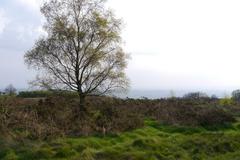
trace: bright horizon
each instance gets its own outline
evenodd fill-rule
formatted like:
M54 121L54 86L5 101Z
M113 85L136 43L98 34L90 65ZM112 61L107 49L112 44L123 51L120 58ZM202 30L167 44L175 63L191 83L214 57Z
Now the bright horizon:
M131 53L131 59L127 70L127 74L131 81L131 88L136 90L231 90L240 88L240 65L239 61L240 57L240 1L234 0L229 1L225 0L204 0L200 1L186 0L170 0L166 1L160 0L133 0L129 1L125 0L109 0L108 6L113 9L118 17L123 19L125 26L123 30L122 36L124 43L124 48L127 53ZM37 0L1 0L0 5L0 88L4 88L10 83L19 88L27 88L30 80L34 79L34 71L28 70L23 61L23 56L25 52L33 46L34 42L42 33L41 27L43 23L43 19L39 11L39 5Z

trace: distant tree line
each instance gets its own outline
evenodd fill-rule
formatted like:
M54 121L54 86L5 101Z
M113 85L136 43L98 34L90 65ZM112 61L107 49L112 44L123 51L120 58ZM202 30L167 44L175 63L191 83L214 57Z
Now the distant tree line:
M17 96L17 97L26 98L42 98L57 95L61 95L69 97L77 97L78 95L78 93L73 91L61 90L42 90L26 91L22 91L17 93L17 89L11 84L4 89L4 91L0 91L0 95ZM195 100L204 99L217 99L219 98L215 95L209 96L205 93L203 92L190 92L182 96L183 99ZM226 96L222 98L222 103L225 104L230 104L234 102L240 103L240 89L236 90L234 90L231 94L231 96ZM172 96L171 98L173 98ZM147 99L146 97L145 99Z
M78 97L78 93L76 92L71 91L55 90L41 90L37 91L25 91L19 92L18 97L25 98L42 98L52 96L58 95L66 97Z
M206 93L200 92L191 92L186 94L182 97L185 99L192 99L192 100L196 99L209 98L209 97Z

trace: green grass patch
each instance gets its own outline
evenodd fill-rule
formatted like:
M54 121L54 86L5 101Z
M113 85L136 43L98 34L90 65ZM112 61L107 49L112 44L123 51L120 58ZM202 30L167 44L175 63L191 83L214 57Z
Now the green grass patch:
M178 159L189 160L205 160L203 159L216 160L237 159L240 155L240 124L238 122L230 126L219 126L211 129L202 127L198 128L182 126L173 126L162 124L152 120L145 120L145 127L143 128L113 136L97 137L67 138L62 138L55 140L43 142L29 142L22 145L10 145L6 146L0 150L0 159L7 160L85 160L127 160L125 159L134 160L174 160Z

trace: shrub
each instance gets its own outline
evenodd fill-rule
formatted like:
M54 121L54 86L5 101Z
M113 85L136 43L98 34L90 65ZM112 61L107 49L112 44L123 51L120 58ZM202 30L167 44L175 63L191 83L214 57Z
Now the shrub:
M8 100L4 100L4 106L0 106L0 133L2 134L8 132L14 133L12 135L17 135L17 139L21 140L21 139L25 138L36 139L43 139L59 137L66 136L86 136L96 134L113 134L141 127L143 124L144 119L138 114L133 113L129 112L122 107L112 106L112 104L101 100L103 98L99 98L99 104L93 107L89 103L89 110L87 114L83 117L79 118L75 111L78 106L77 99L60 96L62 97L51 97L44 99L40 99L38 103L35 102L31 106L27 100L25 106L23 101L20 104L24 106L19 107L18 105L22 99L17 98L11 99L18 102L9 101L8 105Z
M16 154L13 150L9 150L2 159L3 160L18 160L18 156Z
M228 123L231 123L235 121L234 117L229 113L221 109L215 108L211 108L209 109L204 109L199 112L197 117L200 125L203 126L213 126L224 125Z
M233 99L226 97L219 100L221 101L219 102L221 106L230 106L234 104Z
M158 104L153 107L151 107L153 111L149 110L146 114L151 115L152 118L156 119L162 123L170 124L173 125L194 126L206 126L217 125L221 125L224 123L229 123L234 122L235 119L234 119L233 115L229 113L218 107L212 106L193 106L184 104L170 105L167 106L162 104Z
M116 107L110 106L106 106L104 107L100 107L100 110L96 116L95 122L98 132L100 131L101 132L104 134L109 133L115 133L119 132L128 131L132 129L141 127L144 125L143 118L138 114L129 112L124 108L120 107L122 106Z

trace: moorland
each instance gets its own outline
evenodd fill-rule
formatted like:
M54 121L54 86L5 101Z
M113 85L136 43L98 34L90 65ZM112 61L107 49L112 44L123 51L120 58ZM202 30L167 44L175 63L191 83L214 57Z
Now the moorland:
M231 98L224 98L208 97L199 93L191 93L181 98L176 97L161 99L123 99L105 96L93 97L87 97L86 104L87 111L81 116L77 115L78 99L77 95L71 92L58 92L37 91L33 92L21 92L17 95L7 96L0 96L0 159L7 160L97 160L111 160L115 159L122 160L172 160L179 159L188 160L212 159L217 160L236 159L240 158L240 104L237 99Z

